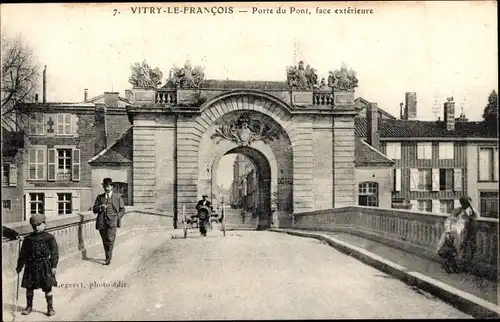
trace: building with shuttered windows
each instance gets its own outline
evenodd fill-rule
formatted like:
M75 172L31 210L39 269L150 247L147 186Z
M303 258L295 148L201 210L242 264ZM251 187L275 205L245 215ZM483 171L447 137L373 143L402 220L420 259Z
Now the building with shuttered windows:
M459 198L466 195L471 197L473 207L486 217L498 217L498 137L491 134L482 122L470 122L462 115L456 119L454 113L454 103L451 98L444 106L445 113L442 121L422 121L406 119L379 119L376 124L363 117L356 118L356 135L361 138L368 138L371 134L371 128L376 128L379 140L378 149L394 162L393 171L392 206L396 208L408 203L414 209L423 211L448 213L454 208L459 206Z
M23 105L30 117L22 123L24 135L21 144L14 145L9 149L4 145L2 159L3 176L2 181L2 218L4 223L28 220L32 214L43 213L48 217L63 216L89 210L93 203L91 191L92 187L91 168L87 161L105 148L107 141L114 142L124 129L131 126L126 114L126 100L118 97L118 93L105 93L105 94L81 103L35 103ZM108 131L107 140L96 136L103 110L113 128ZM4 144L7 138L3 137Z

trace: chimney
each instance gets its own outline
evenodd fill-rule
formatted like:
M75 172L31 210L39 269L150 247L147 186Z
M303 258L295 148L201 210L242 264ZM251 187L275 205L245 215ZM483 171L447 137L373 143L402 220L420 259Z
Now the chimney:
M118 107L119 95L119 93L117 92L104 92L104 103L105 103L107 107Z
M43 72L43 85L42 83L43 91L43 95L42 102L45 103L46 103L46 71L47 67L45 64Z
M455 128L455 113L454 115L455 109L455 102L453 101L453 97L448 97L446 103L444 103L444 121L446 125L446 129L449 131L453 131Z
M403 107L404 103L402 101L400 104L400 119L402 120L406 119L405 118L403 111Z
M406 92L405 97L406 104L405 111L405 118L408 120L413 120L417 118L417 99L416 92Z
M378 121L378 103L369 103L367 107L366 113L367 117L367 142L374 148L378 150L379 148L379 144L380 138L379 140Z
M96 104L95 109L95 145L94 143L95 149L94 154L97 154L106 148L107 144L106 121L106 106L102 104Z
M84 89L84 102L86 103L88 99L88 89Z

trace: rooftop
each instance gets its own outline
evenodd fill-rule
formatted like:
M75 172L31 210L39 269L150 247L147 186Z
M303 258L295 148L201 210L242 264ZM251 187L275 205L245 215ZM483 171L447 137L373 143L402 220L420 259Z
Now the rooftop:
M424 121L410 120L388 119L378 119L378 129L381 138L415 138L420 137L437 138L498 138L498 135L492 134L482 122L475 122L471 121L465 122L455 122L455 130L448 132L444 121ZM367 119L362 117L355 118L355 130L356 136L362 138L367 137Z

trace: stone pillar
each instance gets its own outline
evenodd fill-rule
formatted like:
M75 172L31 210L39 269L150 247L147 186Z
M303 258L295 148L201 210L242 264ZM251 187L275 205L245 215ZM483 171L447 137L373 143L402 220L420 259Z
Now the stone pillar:
M179 214L181 214L183 205L185 205L187 215L195 214L196 212L195 206L197 201L200 196L198 196L198 155L200 147L200 142L201 138L193 134L194 122L191 115L179 115L177 121L177 179L177 207Z
M328 116L321 116L315 118L313 133L313 184L314 210L330 209L333 208L333 142L332 117Z
M155 204L155 208L169 214L175 214L175 202L177 198L176 185L176 120L174 115L159 115L156 120L155 154L156 174L156 181L155 190L157 198Z
M340 115L334 117L333 124L333 177L334 183L333 190L334 198L334 208L358 204L355 199L355 148L354 115Z
M156 141L155 135L156 133L154 125L153 123L147 120L134 120L133 135L133 205L139 207L153 209L155 205L156 197L155 189L156 179L155 163Z
M313 137L312 120L311 116L295 116L293 120L293 133L291 139L293 147L293 212L296 213L304 212L313 210L314 201L313 200Z

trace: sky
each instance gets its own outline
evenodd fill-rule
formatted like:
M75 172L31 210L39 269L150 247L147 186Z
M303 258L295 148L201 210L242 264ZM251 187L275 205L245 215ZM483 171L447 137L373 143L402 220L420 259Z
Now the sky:
M1 4L1 32L7 36L19 34L31 45L41 65L47 65L47 101L77 102L83 100L84 89L88 88L90 98L106 91L118 91L122 94L131 86L128 82L131 64L145 60L153 67L159 67L166 79L170 67L183 65L187 61L204 67L208 79L259 80L286 80L286 67L301 59L318 70L318 76L327 78L328 72L339 68L343 62L357 73L359 84L355 95L372 102L395 116L399 116L399 103L404 102L405 92L417 92L417 118L424 120L436 119L433 109L434 105L442 106L447 96L454 96L459 114L461 108L470 120L480 120L489 95L498 82L497 21L496 1L426 2L336 2L235 4L227 3L199 3L205 7L234 7L233 14L170 14L163 11L170 7L185 7L182 3L155 3L150 6L162 7L161 13L133 14L131 8L150 4ZM316 14L316 7L323 9L372 9L374 14ZM252 7L277 10L278 6L288 10L285 14L252 14ZM311 14L289 13L292 6L298 8L309 8ZM294 43L298 49L294 55Z

